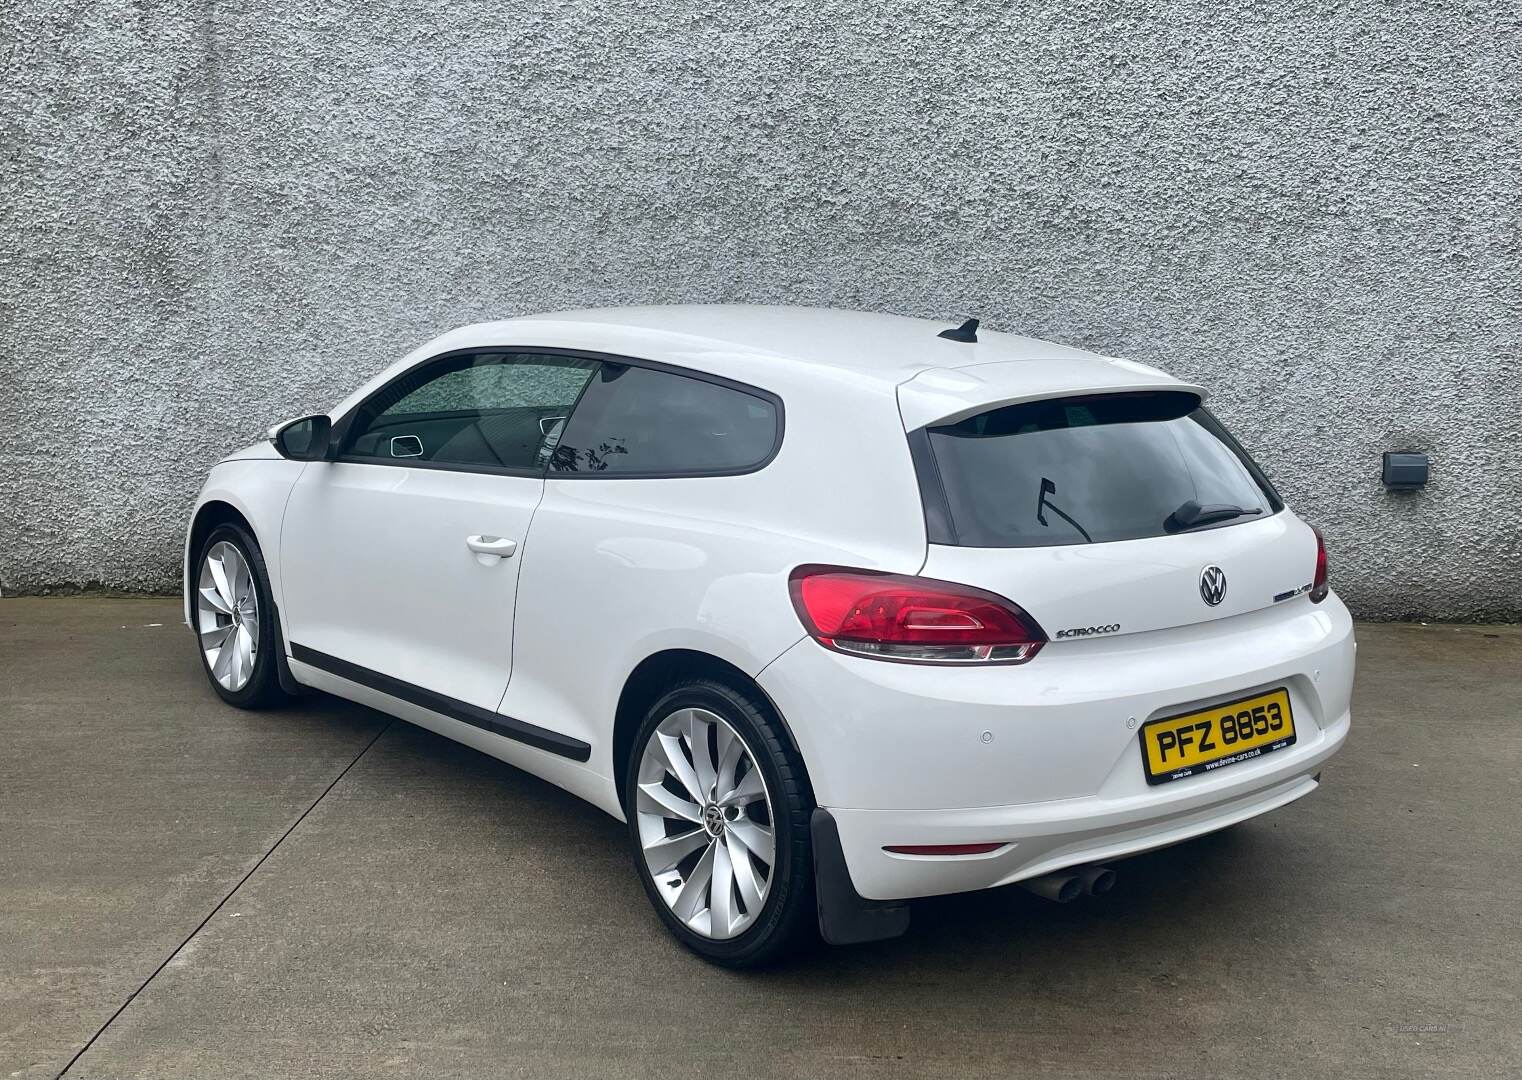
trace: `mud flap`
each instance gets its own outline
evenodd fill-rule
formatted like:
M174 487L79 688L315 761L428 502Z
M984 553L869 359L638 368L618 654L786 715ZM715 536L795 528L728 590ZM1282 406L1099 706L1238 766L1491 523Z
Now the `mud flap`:
M314 691L309 687L297 682L289 666L289 651L283 636L281 616L278 606L271 601L274 628L276 640L276 671L278 684L283 691L292 697L303 697L311 695Z
M815 808L811 820L819 928L825 941L833 945L848 945L899 937L907 931L911 911L906 901L867 901L856 892L842 850L837 823L826 809Z

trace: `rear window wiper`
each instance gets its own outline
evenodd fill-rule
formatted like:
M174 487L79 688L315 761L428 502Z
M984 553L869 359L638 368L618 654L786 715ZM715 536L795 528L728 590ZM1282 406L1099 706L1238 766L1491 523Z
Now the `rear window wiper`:
M1049 500L1048 496L1056 493L1056 484L1048 478L1042 477L1040 483L1040 491L1036 516L1037 520L1041 525L1049 527L1044 511L1050 509L1062 518L1073 528L1081 534L1086 542L1093 543L1091 535L1072 517Z
M1239 517L1263 514L1262 508L1247 509L1233 504L1212 504L1202 505L1192 499L1186 501L1169 515L1163 522L1163 528L1168 533L1175 533L1206 525L1232 520Z

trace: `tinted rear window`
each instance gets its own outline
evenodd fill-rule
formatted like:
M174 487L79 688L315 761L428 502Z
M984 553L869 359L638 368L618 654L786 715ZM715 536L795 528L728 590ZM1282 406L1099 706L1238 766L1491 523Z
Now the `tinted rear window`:
M605 363L586 389L557 444L547 451L549 472L564 474L673 476L678 475L710 475L745 471L761 465L772 455L779 437L779 414L772 400L710 381L642 367Z
M1256 520L1282 509L1282 504L1260 471L1192 394L1161 392L1069 398L1013 405L988 411L954 424L926 429L950 521L951 543L977 547L1029 547L1109 542L1158 536L1175 530L1170 517L1190 499L1202 506L1232 505L1254 513L1205 527L1221 527Z

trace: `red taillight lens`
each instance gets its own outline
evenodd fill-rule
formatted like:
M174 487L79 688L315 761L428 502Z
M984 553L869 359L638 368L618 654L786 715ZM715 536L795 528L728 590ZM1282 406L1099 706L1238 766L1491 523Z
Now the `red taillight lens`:
M794 571L790 578L791 598L805 628L821 643L843 652L902 661L965 663L992 662L1017 663L1030 659L1047 639L1043 631L1021 608L996 594L940 580L827 566L803 566Z
M1328 563L1326 546L1321 530L1312 526L1317 542L1317 550L1314 577L1309 597L1312 601L1318 603L1324 600L1329 594Z

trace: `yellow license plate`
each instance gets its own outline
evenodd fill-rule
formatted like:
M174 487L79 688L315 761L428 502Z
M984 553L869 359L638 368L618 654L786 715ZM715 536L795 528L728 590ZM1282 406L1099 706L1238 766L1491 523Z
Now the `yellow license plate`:
M1270 692L1147 723L1139 730L1143 763L1148 784L1156 785L1215 770L1292 745L1297 740L1287 690L1281 687Z

